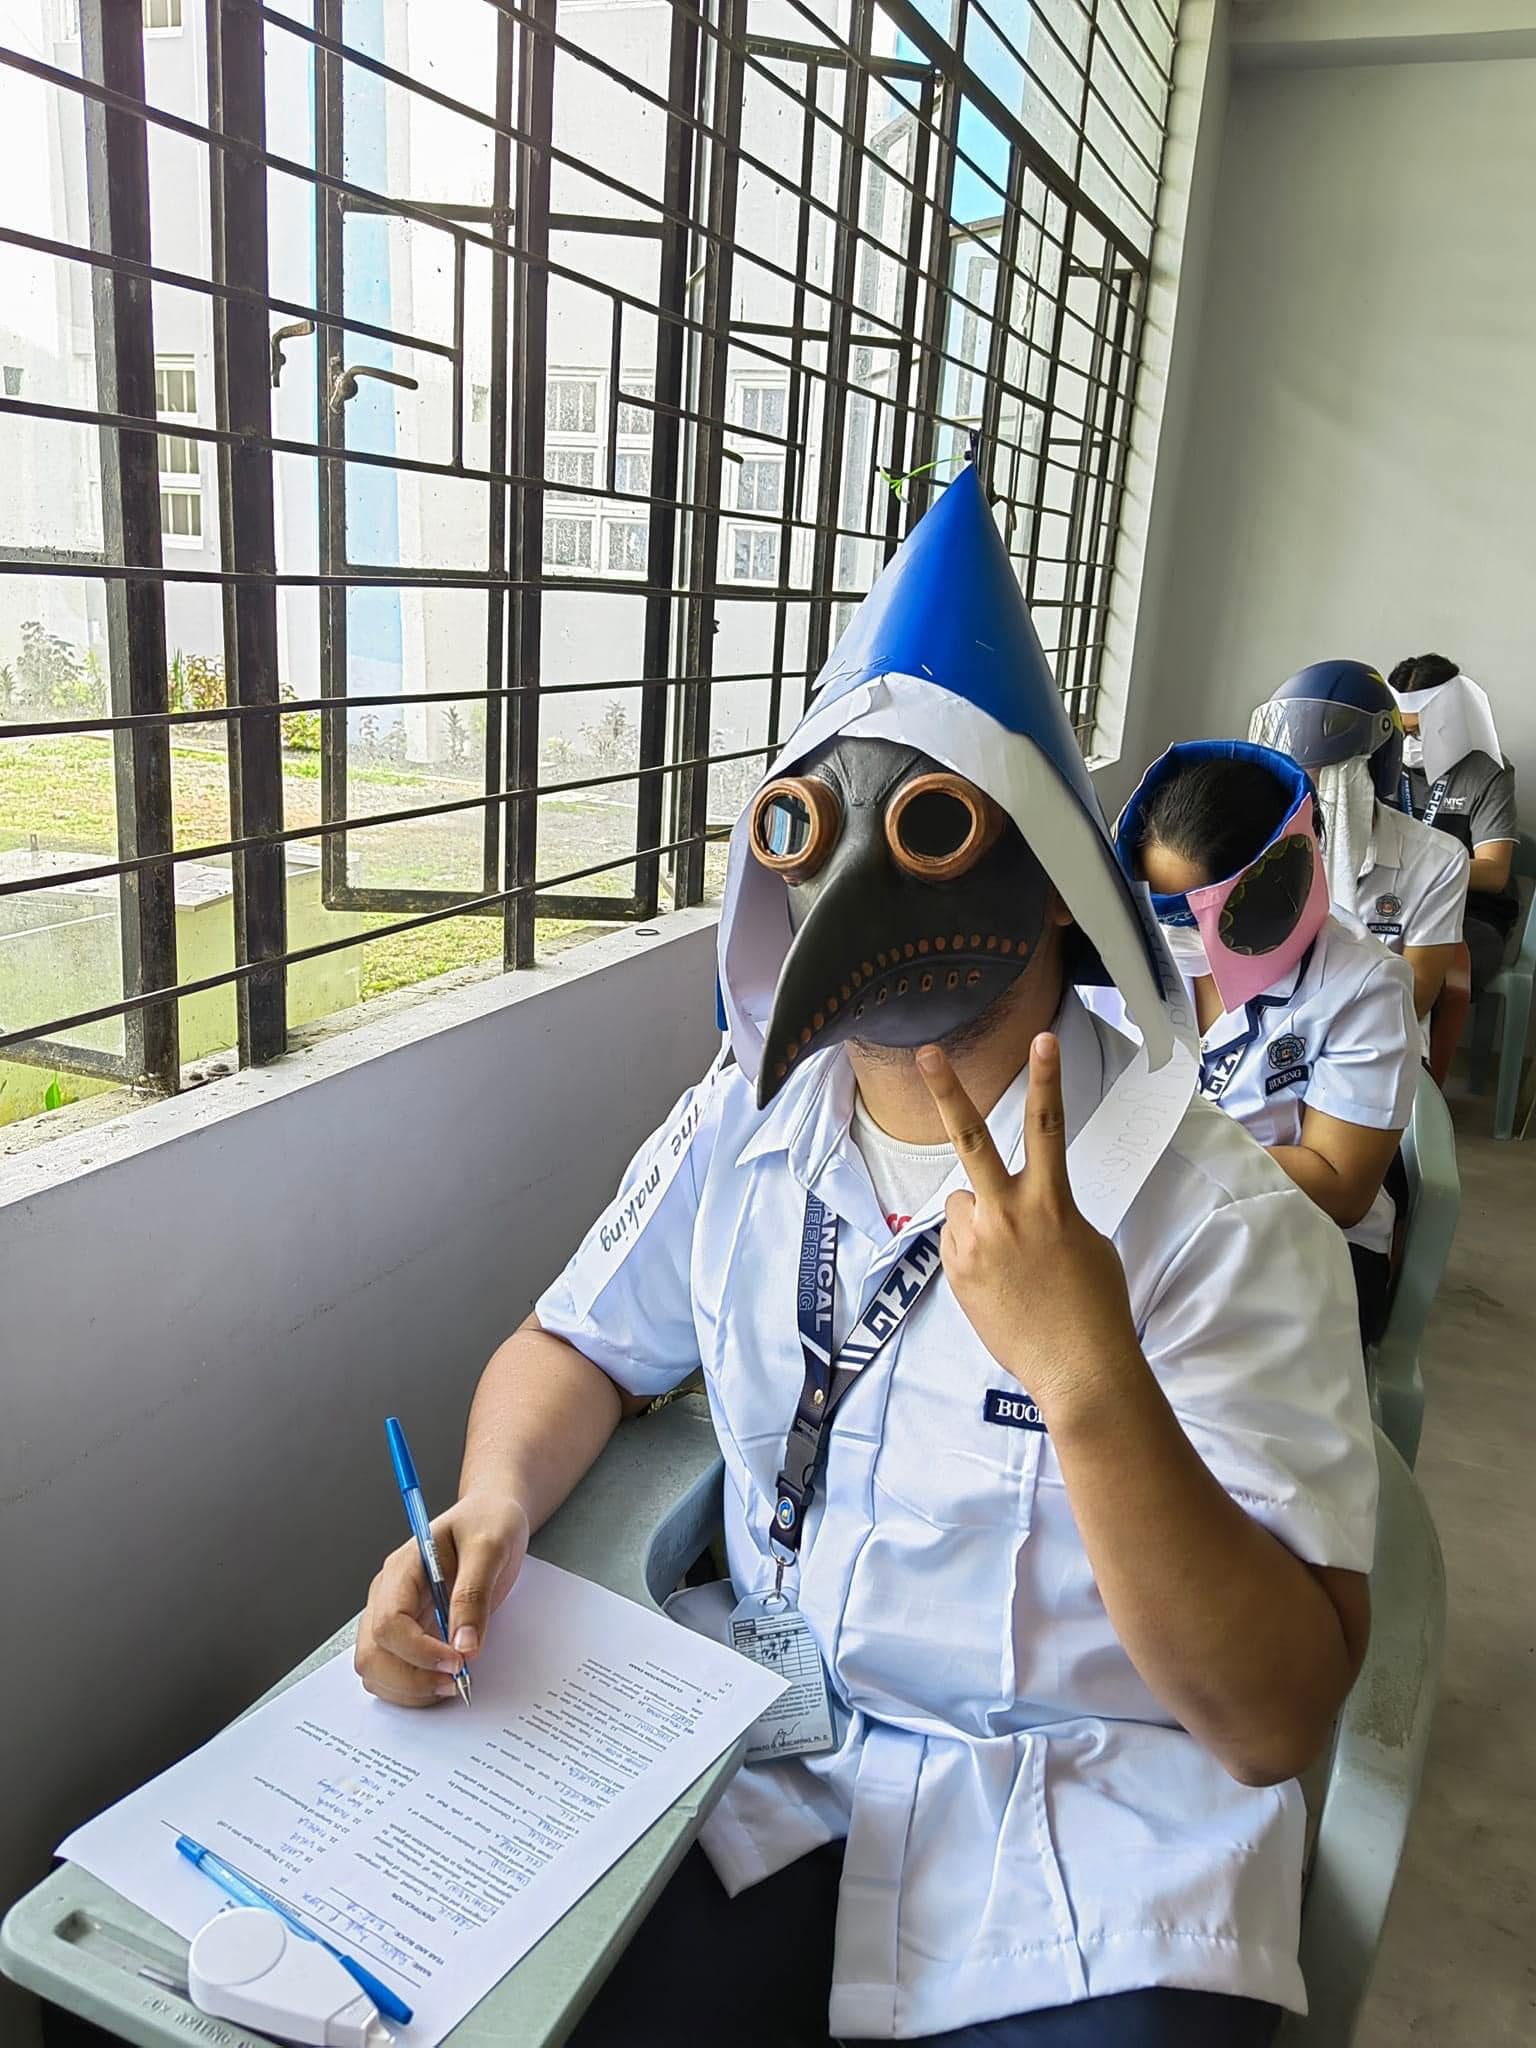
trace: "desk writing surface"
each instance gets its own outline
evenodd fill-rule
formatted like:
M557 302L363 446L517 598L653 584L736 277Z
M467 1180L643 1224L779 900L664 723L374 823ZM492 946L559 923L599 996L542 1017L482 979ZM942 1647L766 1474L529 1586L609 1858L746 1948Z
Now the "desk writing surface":
M65 1864L14 1906L0 1931L0 1963L17 1982L143 2048L196 2040L221 2048L271 2048L266 2037L196 2013L184 2000L136 1974L142 1964L180 1967L186 1946L164 1927L83 1871ZM704 1402L691 1395L621 1431L579 1491L535 1540L535 1554L640 1600L668 1589L701 1546L717 1516L720 1464ZM697 1780L456 2028L444 2048L557 2048L675 1868L740 1760L745 1739ZM269 1699L323 1662L350 1650L357 1630L354 1618L263 1697Z

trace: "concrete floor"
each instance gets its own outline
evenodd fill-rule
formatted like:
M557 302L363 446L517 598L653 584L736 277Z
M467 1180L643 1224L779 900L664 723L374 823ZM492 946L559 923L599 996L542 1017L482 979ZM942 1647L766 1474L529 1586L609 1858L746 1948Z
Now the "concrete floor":
M1530 2048L1536 2041L1536 1140L1497 1144L1490 1138L1490 1098L1459 1100L1452 1088L1463 1196L1459 1229L1426 1344L1427 1417L1417 1471L1439 1530L1450 1584L1446 1658L1424 1785L1357 2048Z

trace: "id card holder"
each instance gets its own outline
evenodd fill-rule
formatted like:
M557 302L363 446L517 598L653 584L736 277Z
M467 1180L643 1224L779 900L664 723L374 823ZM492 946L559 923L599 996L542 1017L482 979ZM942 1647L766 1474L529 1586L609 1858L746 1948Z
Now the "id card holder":
M744 1597L731 1614L727 1639L730 1647L788 1682L788 1688L754 1723L748 1736L748 1763L825 1752L834 1746L832 1718L825 1673L819 1650L802 1613L785 1595L766 1592Z

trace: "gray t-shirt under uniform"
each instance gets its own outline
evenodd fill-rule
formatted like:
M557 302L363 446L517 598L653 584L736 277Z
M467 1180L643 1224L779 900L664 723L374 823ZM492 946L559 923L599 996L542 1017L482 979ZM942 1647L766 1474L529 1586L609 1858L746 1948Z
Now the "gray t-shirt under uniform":
M1478 844L1518 839L1514 771L1507 759L1500 764L1483 752L1470 753L1447 772L1432 825L1453 835L1472 853ZM1468 892L1468 916L1479 918L1507 935L1518 916L1518 896L1512 879L1500 893ZM1424 820L1432 791L1421 766L1407 771L1413 816Z

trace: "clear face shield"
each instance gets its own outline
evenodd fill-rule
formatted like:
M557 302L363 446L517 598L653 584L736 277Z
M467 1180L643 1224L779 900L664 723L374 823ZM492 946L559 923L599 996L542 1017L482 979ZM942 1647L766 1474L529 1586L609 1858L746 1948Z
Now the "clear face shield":
M1390 712L1375 713L1329 699L1285 698L1260 704L1250 721L1249 741L1286 754L1309 772L1370 755L1390 736L1393 721Z

